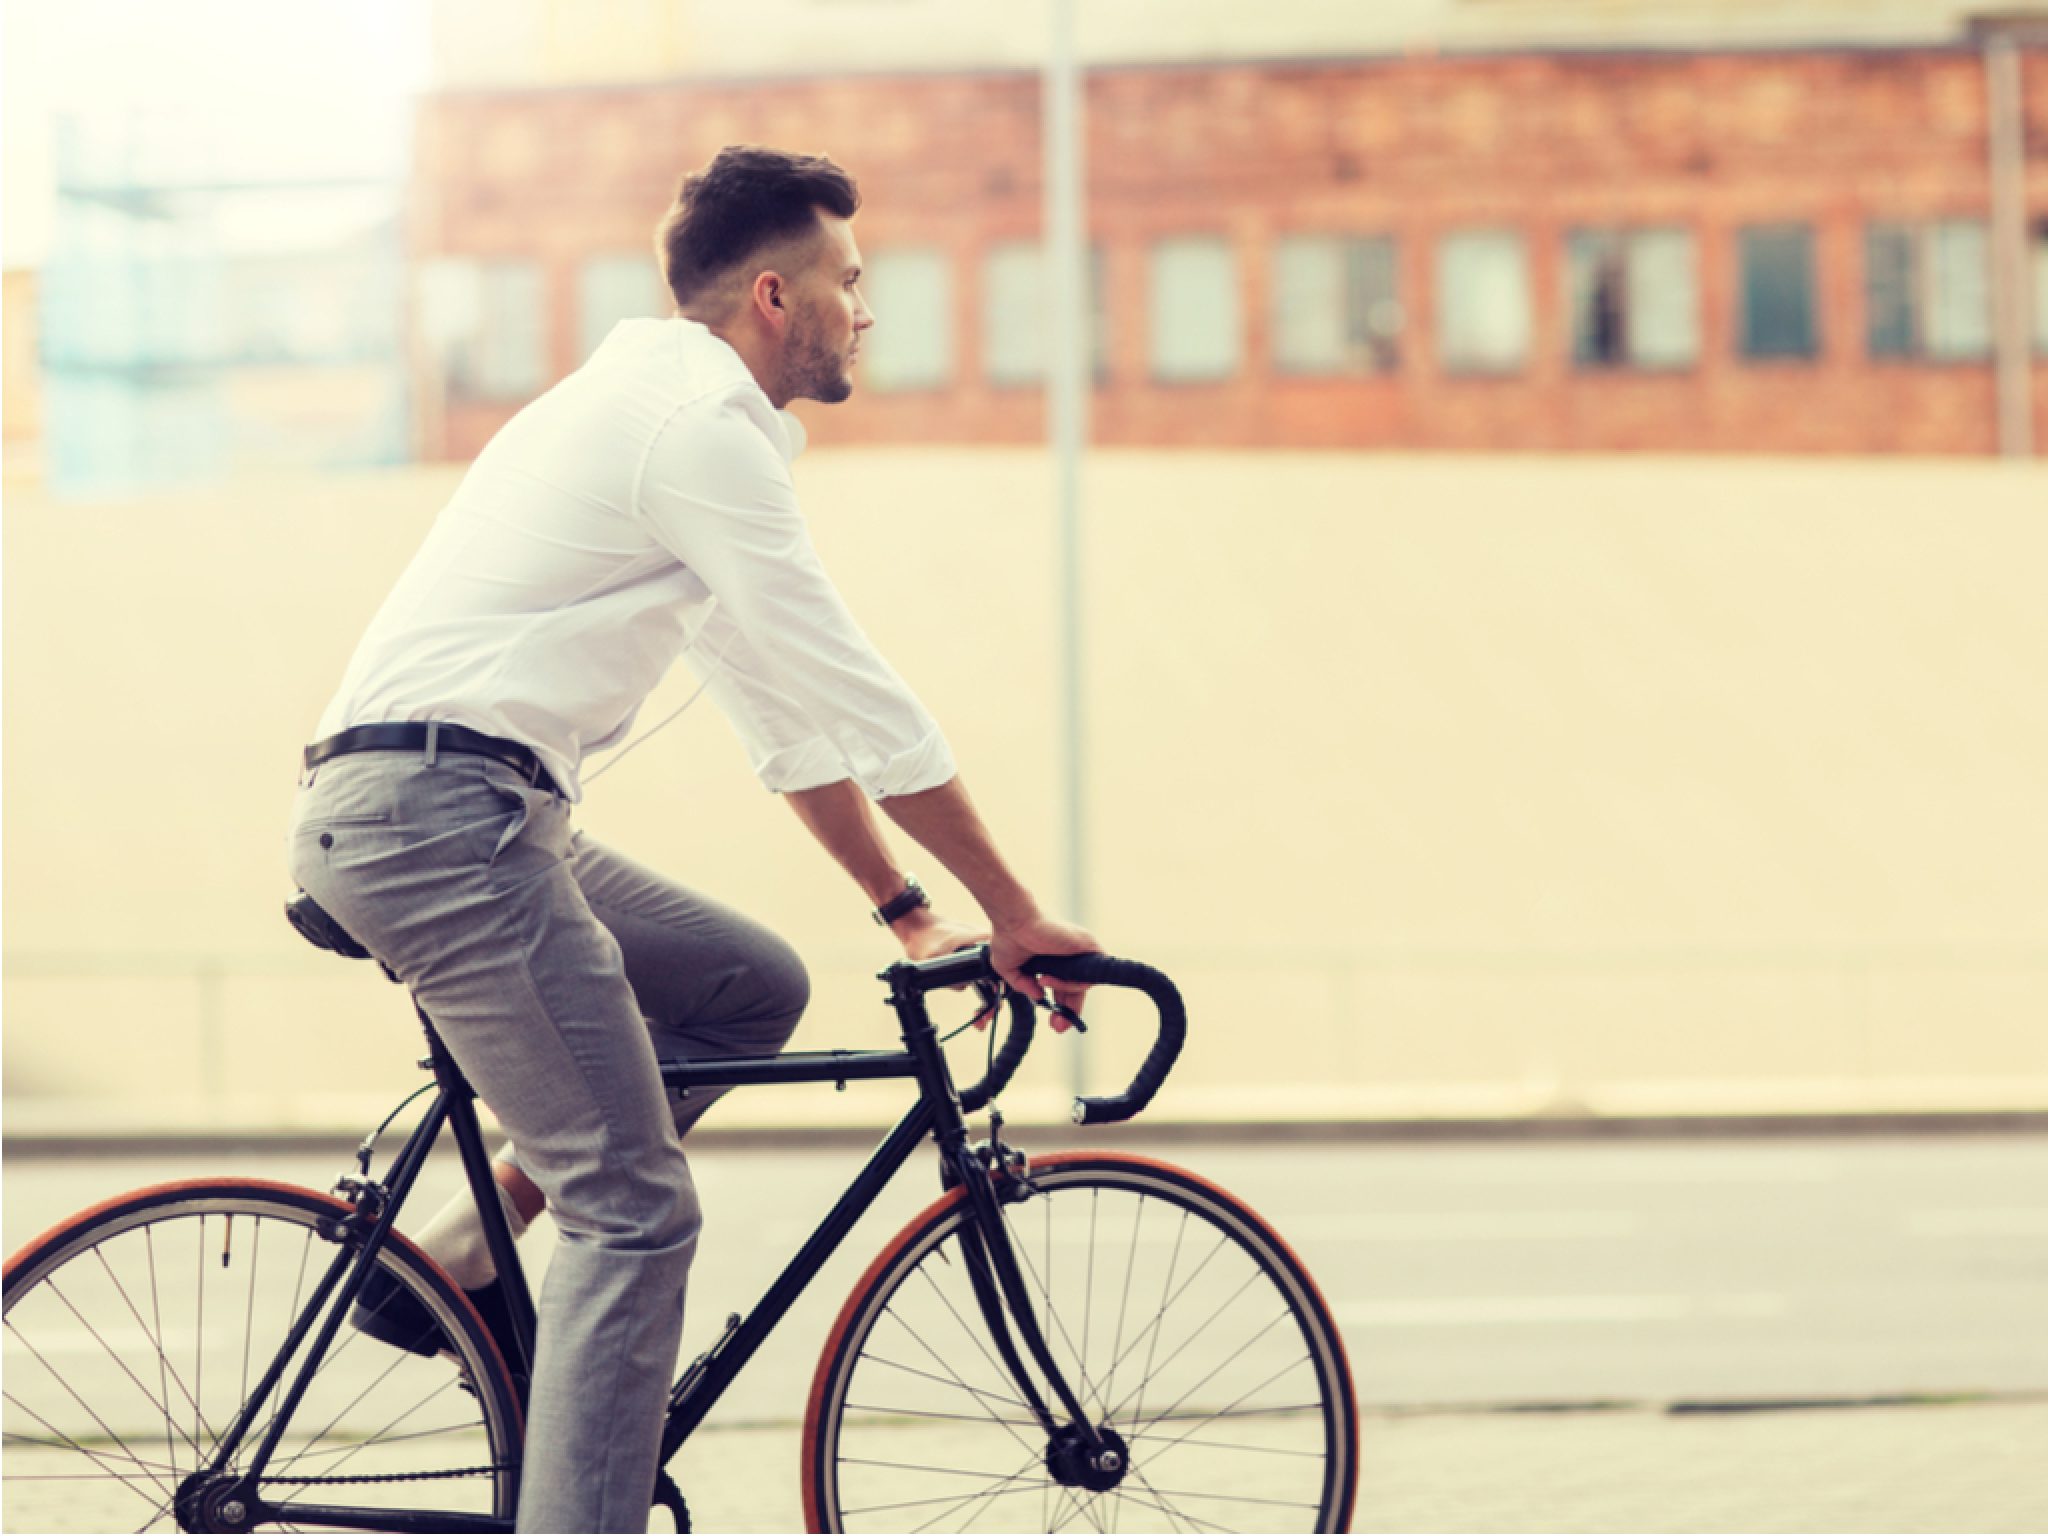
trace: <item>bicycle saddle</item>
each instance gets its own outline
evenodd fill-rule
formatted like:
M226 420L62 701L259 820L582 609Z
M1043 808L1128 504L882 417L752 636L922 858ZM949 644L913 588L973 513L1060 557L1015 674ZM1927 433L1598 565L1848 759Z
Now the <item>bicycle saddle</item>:
M315 947L331 951L352 959L371 959L371 952L352 937L334 917L322 908L308 892L300 890L284 904L285 915L295 930Z

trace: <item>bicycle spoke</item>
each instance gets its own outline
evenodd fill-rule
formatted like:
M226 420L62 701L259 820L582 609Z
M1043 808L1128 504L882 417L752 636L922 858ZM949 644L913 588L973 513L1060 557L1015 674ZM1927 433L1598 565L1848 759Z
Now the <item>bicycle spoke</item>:
M1079 1377L1080 1396L1085 1400L1091 1398L1100 1406L1101 1399L1094 1391L1086 1369L1085 1358L1077 1348L1058 1311L1052 1304L1048 1279L1040 1277L1032 1265L1024 1245L1018 1239L1005 1211L1004 1216L1005 1227L1010 1231L1013 1250L1024 1264L1026 1271L1038 1284L1046 1311L1075 1359L1076 1370ZM1047 1276L1050 1272L1050 1222L1048 1218Z
M206 1216L202 1213L199 1218L197 1265L198 1287L197 1316L194 1341L195 1361L193 1396L194 1418L194 1438L196 1442L204 1417L200 1405L203 1395L203 1368L205 1329L204 1325L205 1241Z
M1020 1408L1028 1408L1027 1404L1020 1399L986 1391L968 1386L956 1376L943 1377L911 1367L873 1353L864 1351L861 1355L862 1359L967 1392L977 1400L988 1399Z
M311 1439L311 1443L316 1443L330 1433L351 1410L407 1362L408 1355L399 1353L386 1368L341 1409ZM273 1475L288 1469L303 1453L303 1449L274 1469Z
M52 1449L73 1450L86 1454L93 1453L77 1441L53 1429L58 1438L49 1439L8 1430L1 1438L8 1443ZM146 1460L134 1457L137 1466L163 1471L176 1470L171 1464ZM9 1394L5 1398L29 1417L35 1417L34 1413ZM11 1475L9 1481L15 1480Z
M168 1405L151 1395L146 1387L91 1323L87 1320L70 1299L57 1285L53 1279L47 1282L48 1289L71 1314L113 1362L128 1378L151 1406L168 1417ZM15 1329L18 1339L21 1334Z
M977 1489L953 1505L942 1509L918 1528L918 1532L925 1532L940 1522L950 1522L955 1513L974 1503L981 1505L962 1525L971 1527L994 1506L997 1499L1006 1499L1015 1493L1030 1493L1025 1469L1036 1465L1036 1455L1008 1477L1000 1477L982 1489ZM1007 1483L1026 1483L1026 1487L1003 1487ZM1052 1484L1054 1479L1042 1479L1042 1483Z
M404 1421L453 1386L457 1378L451 1377L432 1392L390 1421L381 1429L351 1449L323 1475L331 1476L336 1474L338 1469L363 1451L381 1442L385 1431ZM283 1471L297 1464L308 1452L303 1450L289 1459L279 1471Z
M1194 1438L1190 1435L1182 1435L1168 1441L1161 1451L1180 1444L1188 1444L1208 1448L1257 1454L1289 1456L1318 1460L1324 1459L1324 1453L1317 1451L1306 1451L1244 1443L1222 1442ZM1157 1438L1143 1431L1119 1430L1127 1442ZM1197 1422L1205 1422L1220 1415L1210 1415Z
M483 1427L480 1420L439 1426L431 1429L408 1431L402 1434L381 1436L377 1443L387 1447L393 1444L451 1434L470 1434L482 1432ZM353 1455L362 1446L349 1443L301 1451L298 1459ZM321 1476L333 1475L331 1470Z
M172 1439L174 1428L169 1403L167 1364L159 1336L150 1330L109 1261L102 1244L92 1247L93 1256L114 1286L143 1334L156 1352L159 1365L160 1383L158 1401L165 1423L167 1456L171 1458L170 1468L175 1476L177 1467ZM54 1294L56 1287L53 1279L50 1286ZM193 1448L196 1457L196 1444Z
M1238 1288L1202 1323L1196 1326L1165 1361L1159 1363L1158 1370L1162 1371L1176 1359L1193 1343L1204 1336L1207 1330L1240 1295L1261 1277L1261 1271L1254 1270ZM1145 1381L1141 1381L1138 1391L1142 1392L1155 1375L1149 1354ZM1113 1419L1121 1412L1123 1404L1119 1403L1109 1416ZM1133 1413L1133 1419L1142 1417L1141 1410Z
M1120 1488L1119 1494L1134 1504L1157 1510L1167 1515L1169 1519L1176 1520L1195 1529L1229 1533L1233 1532L1234 1528L1172 1510L1163 1504L1154 1502L1129 1493Z
M940 1496L843 1509L839 1513L847 1517L906 1509L927 1507L933 1504L951 1503L956 1507L962 1502L954 1493ZM1010 1490L1015 1491L1034 1491L1030 1490ZM1007 1495L998 1493L997 1497Z
M31 1498L49 1500L43 1529L175 1529L177 1497L195 1467L240 1477L255 1446L279 1438L264 1486L352 1481L401 1483L456 1469L440 1496L416 1497L417 1488L364 1489L346 1502L366 1508L418 1509L430 1529L434 1510L509 1519L517 1399L497 1372L403 1351L372 1355L347 1328L297 1384L291 1356L272 1360L300 1325L333 1321L334 1297L312 1318L303 1314L328 1263L312 1264L313 1243L327 1204L295 1191L228 1180L138 1192L55 1233L31 1277L10 1277L4 1324L8 1351L4 1476L22 1482L21 1508L8 1514L26 1520ZM305 1528L309 1517L275 1498L269 1529ZM296 1261L288 1238L268 1229L284 1221L302 1233ZM140 1351L157 1355L154 1383ZM415 1279L394 1265L393 1276L410 1288ZM127 1516L108 1512L133 1497ZM284 1401L298 1397L286 1427Z
M275 1398L278 1406L253 1429L242 1437L242 1444L261 1444L264 1436L282 1410L285 1395L290 1388L290 1376L288 1372L282 1374L274 1385L270 1396ZM308 1392L347 1351L353 1345L365 1335L351 1330L323 1359L308 1382ZM220 1442L218 1436L209 1448L209 1455L217 1451Z
M1214 1366L1192 1386L1186 1389L1164 1412L1170 1413L1181 1406L1192 1395L1238 1358L1281 1322L1286 1320L1292 1313L1283 1311L1268 1322L1221 1361ZM1140 1423L1139 1427L1148 1427L1152 1420L1146 1420ZM1179 1350L1173 1358L1178 1358ZM1282 1369L1292 1369L1292 1365ZM1294 1364L1304 1363L1299 1361ZM1182 1350L1186 1348L1184 1343Z
M1139 1341L1149 1335L1152 1341L1147 1350L1145 1371L1140 1383L1136 1412L1142 1414L1143 1391L1152 1374L1152 1365L1158 1346L1160 1324L1170 1303L1168 1296L1171 1289L1187 1227L1193 1213L1183 1208L1181 1226L1176 1231L1174 1249L1168 1265L1166 1280L1162 1287L1160 1306L1153 1319L1132 1343L1131 1349L1135 1350ZM1112 1364L1112 1371L1121 1363L1121 1358Z
M209 1445L218 1444L218 1439L205 1419L194 1390L186 1385L184 1378L170 1357L170 1351L162 1329L160 1300L156 1295L153 1257L152 1253L152 1285L153 1315L156 1320L156 1331L153 1335L145 1328L145 1334L157 1354L161 1372L170 1385L176 1385L186 1404L191 1406L199 1423L210 1438ZM196 1463L202 1457L197 1443L179 1425L176 1432L192 1446ZM169 1399L166 1391L164 1399L168 1419ZM154 1236L145 1228L145 1237ZM142 1322L138 1314L138 1326Z
M158 1358L160 1373L160 1393L166 1405L166 1446L174 1471L176 1467L176 1456L171 1437L172 1424L168 1409L169 1400L168 1381L170 1374L168 1353L162 1346L161 1302L154 1255L153 1228L145 1227L144 1232L149 1268L152 1305L152 1316L155 1321L155 1333L151 1336ZM95 1244L95 1253L102 1246Z
M245 1321L243 1360L239 1401L246 1403L248 1396L248 1382L253 1336L254 1305L257 1270L260 1260L260 1246L262 1223L259 1219L254 1222L255 1234L253 1238L249 1269L250 1276Z
M1311 1362L1311 1356L1304 1356L1290 1362L1258 1385L1235 1400L1223 1410L1219 1410L1195 1421L1195 1427L1205 1424L1235 1408L1247 1398L1255 1395L1280 1378L1304 1364ZM1173 1410L1169 1409L1166 1414L1159 1415L1139 1426L1140 1430L1147 1429L1164 1419ZM1179 1407L1178 1400L1173 1406ZM1185 1396L1190 1394L1184 1394L1182 1401L1186 1400Z
M1081 1357L1084 1362L1088 1357L1093 1302L1097 1220L1099 1213L1100 1189L1093 1189L1091 1193L1088 1260L1086 1280L1084 1287L1084 1313Z
M997 1499L1017 1493L1029 1493L1031 1487L1015 1488L1003 1485L1027 1481L1026 1472L1038 1464L1038 1457L1034 1454L1014 1473L968 1495L930 1517L917 1530L921 1532L950 1518L957 1511L978 1503L983 1506L962 1524L969 1525L988 1512L988 1507ZM1050 1478L1043 1478L1042 1482L1049 1490L1052 1485Z
M1117 1324L1111 1351L1112 1365L1102 1387L1102 1400L1109 1400L1113 1391L1117 1364L1121 1357L1122 1336L1128 1307L1131 1285L1137 1269L1138 1234L1149 1201L1141 1197L1134 1200L1135 1212L1129 1247L1130 1260L1126 1263L1124 1284L1120 1299Z
M107 1437L120 1447L127 1457L137 1465L146 1469L147 1465L118 1434L111 1429L78 1394L66 1379L59 1375L9 1320L6 1326L30 1353L86 1413ZM11 1393L5 1396L20 1409L55 1434L62 1435L61 1431L13 1397ZM156 1482L160 1491L165 1491L163 1483L150 1472L151 1481Z
M891 1416L902 1416L959 1421L979 1424L988 1420L974 1415L956 1414L875 1404L858 1404L849 1401L844 1407L847 1413L873 1413ZM1040 1427L1035 1420L1024 1420L1018 1421L998 1420L1024 1428L1036 1429Z
M63 1446L86 1456L97 1465L106 1466L106 1458L69 1436L14 1397L12 1393L3 1393L4 1399L50 1432ZM121 1445L126 1460L131 1461L154 1486L157 1493L169 1493L168 1489L152 1468L152 1464L145 1461L109 1432L115 1443ZM109 1468L109 1474L146 1499L155 1496Z
M1008 1381L979 1310L955 1296L953 1238L977 1218L962 1208L939 1233L875 1272L868 1301L849 1304L862 1321L824 1378L832 1432L811 1442L824 1449L828 1515L852 1530L1114 1532L1128 1528L1200 1536L1211 1532L1330 1529L1350 1494L1329 1472L1336 1443L1349 1446L1348 1404L1323 1401L1335 1333L1285 1254L1277 1258L1261 1224L1222 1193L1167 1188L1174 1171L1092 1153L1046 1170L1031 1198L1042 1200L1035 1228L1025 1200L998 1206L1023 1287L1018 1302L1037 1310L1046 1340L1092 1422L1116 1433L1129 1452L1115 1487L1099 1491L1052 1477L1046 1445L1013 1399L982 1389L967 1373L995 1369ZM985 1437L968 1433L986 1418L1004 1424L1025 1464L999 1476ZM884 1317L917 1341L916 1362L872 1349L876 1336L892 1344ZM962 1485L948 1497L933 1484Z
M985 1397L994 1395L979 1392L969 1386L934 1349L891 1308L885 1308L885 1312L890 1316L923 1347L936 1363L953 1378L955 1384L973 1394L977 1403L986 1408ZM1003 1425L1010 1435L1029 1448L1029 1442L991 1410L988 1410L991 1421ZM1024 1405L1018 1401L1018 1406Z
M941 1288L926 1270L920 1267L918 1273L945 1307L961 1330L975 1346L994 1373L997 1381L1008 1381L1008 1373L991 1352L979 1333L972 1329ZM1031 1424L1037 1428L1035 1418Z

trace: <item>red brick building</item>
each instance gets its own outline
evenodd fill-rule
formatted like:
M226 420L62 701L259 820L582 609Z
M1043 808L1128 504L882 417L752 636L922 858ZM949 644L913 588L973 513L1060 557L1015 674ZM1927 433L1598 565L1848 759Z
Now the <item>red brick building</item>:
M1712 51L1536 52L1092 67L1085 80L1086 170L1098 332L1091 432L1098 443L1528 451L1615 450L1989 454L1999 449L1996 336L2017 328L2026 350L2033 452L2048 450L2048 48L2020 49L2019 156L2004 163L2026 207L2025 247L1995 299L1990 86L1984 51L1956 45ZM845 78L681 79L665 84L444 92L421 105L413 229L421 278L419 395L426 457L467 457L529 395L573 368L620 314L658 312L650 234L682 171L739 140L828 152L859 177L866 203L857 225L879 321L852 404L811 415L817 441L1034 442L1044 438L1036 241L1041 213L1039 78L1029 71L960 71Z

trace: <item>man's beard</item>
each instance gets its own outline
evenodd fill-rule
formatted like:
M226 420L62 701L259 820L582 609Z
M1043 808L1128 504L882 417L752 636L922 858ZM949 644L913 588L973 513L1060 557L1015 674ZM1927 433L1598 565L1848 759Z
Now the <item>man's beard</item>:
M825 344L822 325L815 323L811 315L801 310L794 317L796 321L784 367L785 394L789 398L805 398L828 404L844 402L853 390L843 356Z

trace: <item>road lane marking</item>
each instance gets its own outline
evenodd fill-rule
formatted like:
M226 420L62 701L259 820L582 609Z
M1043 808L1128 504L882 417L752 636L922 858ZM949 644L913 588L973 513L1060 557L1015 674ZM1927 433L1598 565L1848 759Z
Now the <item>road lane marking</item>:
M1769 1293L1732 1293L1693 1295L1568 1295L1489 1297L1412 1298L1341 1301L1334 1309L1339 1322L1360 1327L1450 1326L1675 1321L1702 1318L1734 1320L1782 1317L1790 1308L1787 1296Z

